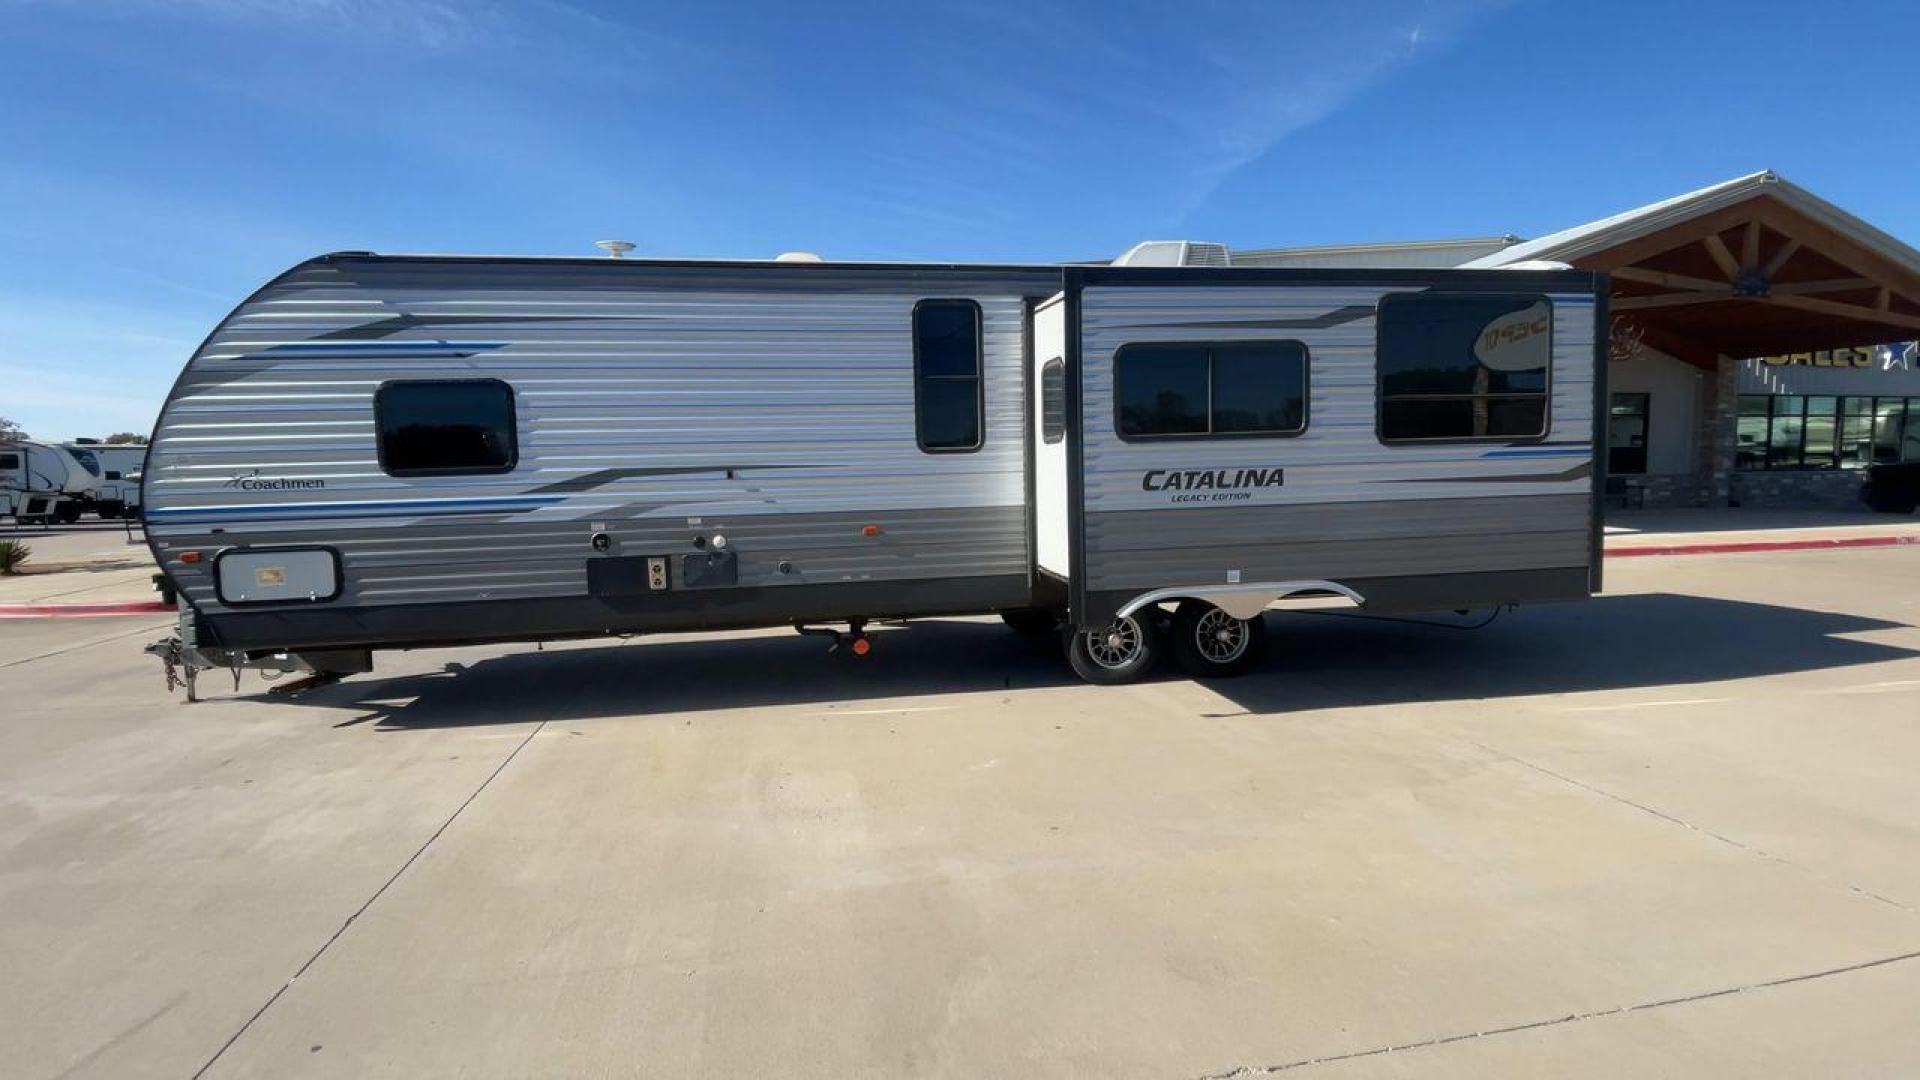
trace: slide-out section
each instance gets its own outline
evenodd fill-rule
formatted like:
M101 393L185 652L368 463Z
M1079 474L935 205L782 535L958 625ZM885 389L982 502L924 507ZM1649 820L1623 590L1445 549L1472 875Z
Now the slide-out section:
M1234 277L1229 284L1190 270L1181 275L1086 271L1078 304L1084 536L1076 572L1084 577L1083 625L1150 591L1322 579L1352 586L1376 609L1416 610L1585 596L1593 550L1595 311L1592 275L1573 273L1426 276Z

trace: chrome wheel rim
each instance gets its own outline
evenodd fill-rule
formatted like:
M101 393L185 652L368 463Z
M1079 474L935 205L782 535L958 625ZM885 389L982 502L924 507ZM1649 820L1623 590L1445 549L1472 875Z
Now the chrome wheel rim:
M1139 623L1132 617L1125 617L1100 630L1088 631L1083 634L1085 650L1092 661L1103 669L1114 670L1124 667L1138 658L1144 648L1144 633Z
M1250 646L1251 634L1249 622L1235 618L1217 608L1212 608L1202 615L1195 623L1195 646L1202 657L1212 664L1227 664L1239 659Z

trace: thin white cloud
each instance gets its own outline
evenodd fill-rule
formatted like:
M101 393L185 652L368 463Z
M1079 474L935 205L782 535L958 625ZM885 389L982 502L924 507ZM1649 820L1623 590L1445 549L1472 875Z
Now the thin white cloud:
M7 328L0 340L0 413L37 437L60 440L123 431L150 431L166 392L205 331L192 316L168 316L123 305L61 302L48 298L9 297L0 301L0 326Z
M927 191L973 193L977 204L1039 206L1070 216L1092 205L1137 217L1143 230L1178 227L1234 176L1296 134L1333 116L1407 67L1448 46L1468 25L1505 0L1447 0L1431 2L1380 1L1338 6L1108 4L1098 9L1028 2L958 8L959 27L940 27L942 47L900 78L890 98L909 123L865 152L875 166L868 182L905 200ZM1090 175L1101 180L1067 189L1057 178ZM875 127L884 122L901 118L876 112Z
M120 0L119 8L232 23L292 27L444 51L466 48L481 40L496 11L491 5L439 3L433 0Z

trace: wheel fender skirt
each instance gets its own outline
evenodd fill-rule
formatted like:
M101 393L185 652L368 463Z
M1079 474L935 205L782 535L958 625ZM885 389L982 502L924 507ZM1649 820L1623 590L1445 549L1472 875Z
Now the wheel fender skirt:
M1135 597L1119 609L1119 617L1128 616L1146 606L1169 600L1197 599L1213 605L1235 618L1249 619L1276 605L1284 608L1308 610L1357 607L1364 603L1364 598L1350 587L1322 579L1280 582L1246 583L1229 585L1173 587L1156 590Z

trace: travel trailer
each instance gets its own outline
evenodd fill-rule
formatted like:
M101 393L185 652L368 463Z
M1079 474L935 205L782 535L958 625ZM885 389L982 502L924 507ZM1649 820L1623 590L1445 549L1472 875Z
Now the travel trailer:
M1272 605L1403 613L1583 599L1598 587L1605 280L1569 269L1305 271L1190 267L882 264L343 255L316 257L269 282L220 324L185 366L159 415L143 478L148 541L180 610L180 636L153 645L170 673L253 666L332 677L369 670L376 649L794 624L864 656L875 621L997 612L1018 630L1061 635L1074 670L1096 683L1138 679L1167 651L1194 675L1231 675L1253 662Z
M94 480L79 460L57 445L26 441L0 442L0 517L10 517L20 524L70 523L77 520L89 503Z
M138 517L141 506L140 478L146 450L144 445L109 444L93 442L71 442L60 445L81 463L95 478L88 495L88 508L102 519Z

